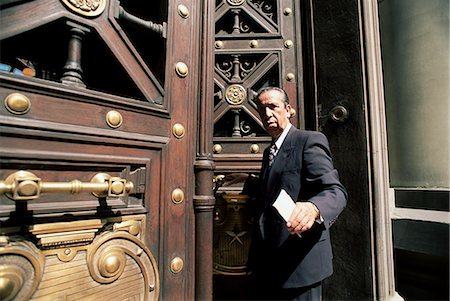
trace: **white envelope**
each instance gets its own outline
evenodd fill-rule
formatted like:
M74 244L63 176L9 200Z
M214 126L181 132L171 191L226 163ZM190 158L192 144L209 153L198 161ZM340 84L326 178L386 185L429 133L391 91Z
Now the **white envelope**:
M276 208L279 213L284 219L287 222L289 218L295 207L295 203L294 201L284 189L282 189L279 194L272 206Z

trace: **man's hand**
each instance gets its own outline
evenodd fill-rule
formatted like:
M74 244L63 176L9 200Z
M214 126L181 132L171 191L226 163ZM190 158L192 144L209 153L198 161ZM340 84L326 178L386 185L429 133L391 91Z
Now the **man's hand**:
M317 207L313 203L309 202L296 202L296 205L287 223L287 226L291 234L302 233L312 228L316 220L319 216L319 211Z

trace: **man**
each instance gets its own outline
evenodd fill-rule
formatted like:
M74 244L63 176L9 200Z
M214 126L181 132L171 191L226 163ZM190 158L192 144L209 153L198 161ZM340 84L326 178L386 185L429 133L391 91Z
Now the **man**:
M299 130L290 124L291 110L288 97L284 90L274 87L262 88L255 98L258 106L258 111L265 128L272 138L272 146L267 148L264 152L259 181L261 186L258 190L257 205L257 213L248 264L253 282L252 299L265 300L321 300L321 282L332 274L332 253L329 233L329 229L346 205L347 194L345 189L339 180L338 173L334 167L326 137L320 132ZM287 221L282 218L273 205L283 188L296 204Z

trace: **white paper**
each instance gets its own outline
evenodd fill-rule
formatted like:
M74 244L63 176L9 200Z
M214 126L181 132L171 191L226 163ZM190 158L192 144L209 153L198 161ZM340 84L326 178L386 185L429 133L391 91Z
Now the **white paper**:
M276 208L279 213L283 218L286 222L287 222L295 207L295 203L294 201L287 192L283 189L282 189L279 194L272 206ZM302 234L301 233L297 233L298 238L302 238Z
M272 206L276 208L279 213L284 219L287 222L295 207L295 203L294 201L284 189L282 189L279 194Z

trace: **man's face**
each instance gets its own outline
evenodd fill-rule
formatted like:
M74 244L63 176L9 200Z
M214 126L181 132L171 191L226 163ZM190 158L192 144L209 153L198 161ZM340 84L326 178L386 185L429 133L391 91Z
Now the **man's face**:
M283 95L281 92L274 90L269 90L262 93L259 98L258 109L259 114L265 128L269 134L272 138L276 138L280 136L283 131L289 123L290 114L291 106L283 101Z

